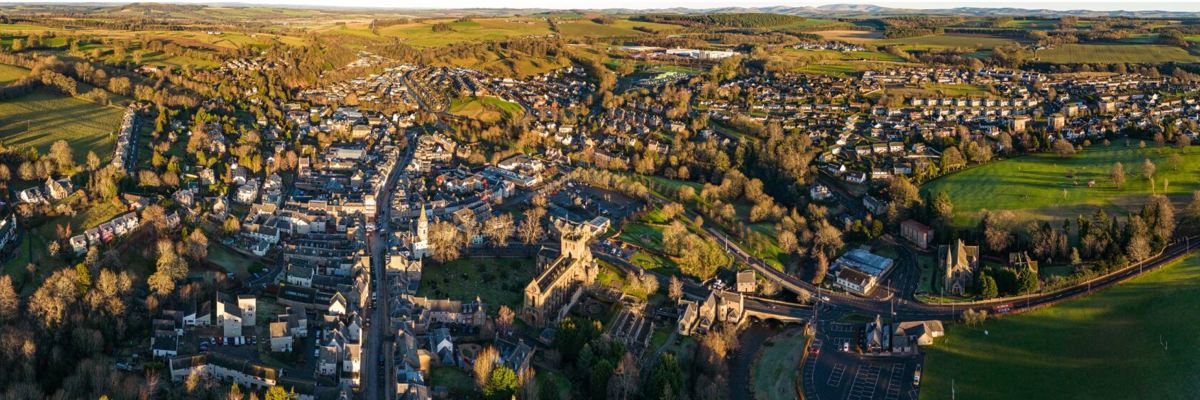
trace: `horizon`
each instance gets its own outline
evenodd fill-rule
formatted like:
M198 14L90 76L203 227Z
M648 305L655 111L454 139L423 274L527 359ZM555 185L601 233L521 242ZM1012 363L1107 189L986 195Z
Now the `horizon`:
M224 2L213 2L201 0L133 1L109 0L89 1L43 0L39 1L22 1L0 2L4 6L23 4L56 4L71 5L148 3L157 4L180 4L214 6L244 6L339 8L364 8L386 10L451 10L474 9L515 10L539 9L560 10L598 10L615 9L648 10L680 8L698 10L730 8L800 7L843 6L874 6L897 9L920 10L940 10L960 8L995 9L1013 9L1061 11L1132 12L1158 11L1173 12L1200 12L1200 2L1184 1L1159 1L1131 4L1127 2L1111 1L1094 2L1078 0L1064 0L1049 2L1026 0L1007 1L1002 4L984 0L953 1L947 0L918 1L914 0L844 1L836 2L782 2L774 0L743 0L725 1L703 0L664 0L653 2L654 6L646 6L649 2L633 0L604 0L589 2L586 8L553 0L519 0L508 2L502 7L496 7L494 2L487 0L446 0L434 5L397 4L393 2L372 0L259 0Z

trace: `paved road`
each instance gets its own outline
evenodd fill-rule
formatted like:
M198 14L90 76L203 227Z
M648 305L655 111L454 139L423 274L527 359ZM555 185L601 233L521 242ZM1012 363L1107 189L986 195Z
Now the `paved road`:
M390 298L386 275L386 259L388 239L384 232L390 232L389 226L392 194L399 175L411 161L415 146L414 139L410 134L408 146L389 174L377 202L376 228L368 237L371 260L371 288L377 301L369 314L370 325L364 345L365 352L363 370L364 399L392 399L395 393L394 356L394 344L390 329Z

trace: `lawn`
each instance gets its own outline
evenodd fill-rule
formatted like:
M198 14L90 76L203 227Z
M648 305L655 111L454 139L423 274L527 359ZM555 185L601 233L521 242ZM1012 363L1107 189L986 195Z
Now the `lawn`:
M774 400L793 399L797 398L796 376L807 339L799 329L793 329L771 338L760 351L760 355L753 365L751 378L756 400Z
M5 64L0 64L0 87L16 81L28 75L30 72L29 70L21 67Z
M926 350L922 399L951 399L951 386L958 398L983 399L1134 399L1186 399L1200 392L1200 362L1200 336L1195 335L1194 328L1200 325L1200 315L1194 312L1200 305L1200 258L1194 255L1186 260L1085 298L1025 314L987 322L979 329L955 324L948 327L946 335Z
M519 309L523 301L524 288L534 276L536 269L536 262L534 258L463 258L446 263L428 262L423 269L421 282L417 295L437 299L447 298L466 302L475 300L477 296L486 304L490 312L495 312L503 304L514 310Z
M429 383L430 387L445 386L452 398L472 398L476 393L476 387L473 378L464 371L458 368L450 366L440 366L431 368L429 375Z
M520 104L504 100L491 96L482 96L480 97L470 96L466 97L455 98L451 102L449 112L456 115L488 122L493 122L503 119L510 119L518 117L523 114L524 110Z
M1174 46L1142 44L1064 44L1048 49L1037 51L1034 56L1036 60L1045 62L1061 64L1080 63L1153 63L1176 62L1196 62L1199 58L1190 54L1185 50Z
M1164 180L1170 181L1167 193L1181 207L1192 191L1200 189L1197 173L1200 169L1200 147L1194 146L1184 149L1152 146L1140 149L1122 139L1108 146L1097 144L1067 159L1048 154L1038 154L994 162L928 182L922 190L929 193L944 191L950 195L956 212L955 223L961 226L974 226L984 210L1012 210L1018 217L1055 220L1093 213L1097 207L1105 207L1111 214L1138 208L1151 192L1149 181L1141 176L1143 160L1150 159L1158 167L1155 175L1157 190L1161 194ZM1127 175L1124 187L1118 190L1108 176L1114 162L1122 162ZM1173 171L1166 161L1171 153L1182 154L1183 166ZM1090 180L1096 181L1095 187L1087 187Z
M77 164L85 163L87 151L93 151L103 160L111 159L115 138L114 133L120 126L125 109L115 106L104 106L55 93L47 89L38 89L27 95L13 99L0 101L0 139L6 147L36 147L41 154L46 154L53 143L58 140L65 140L72 146Z
M211 243L208 249L208 261L216 264L235 277L245 279L252 273L265 269L264 265L256 259L239 253L219 243Z

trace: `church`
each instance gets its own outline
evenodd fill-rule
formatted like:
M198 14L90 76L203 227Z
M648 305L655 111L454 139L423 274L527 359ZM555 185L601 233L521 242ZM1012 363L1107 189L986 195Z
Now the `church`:
M537 276L527 285L522 313L524 320L532 326L542 328L552 325L566 315L588 286L593 285L599 268L588 246L588 242L592 236L592 231L586 224L577 224L558 219L554 224L561 234L559 252L544 247L538 252Z

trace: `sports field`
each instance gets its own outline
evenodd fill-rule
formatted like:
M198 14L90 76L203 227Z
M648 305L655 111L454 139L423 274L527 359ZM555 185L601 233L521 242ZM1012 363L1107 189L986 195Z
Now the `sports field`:
M1188 259L1088 297L1022 315L990 321L978 329L956 324L948 326L946 336L927 348L921 394L923 399L1065 399L1192 399L1200 392L1200 335L1195 335L1195 328L1200 326L1200 315L1194 311L1200 307L1200 257L1194 255Z
M38 89L31 93L15 99L0 101L0 141L7 147L35 147L44 155L54 142L61 139L65 140L72 146L77 163L85 163L88 150L93 151L103 160L111 158L115 137L114 133L120 126L124 109L117 106L104 106L55 93L47 89Z
M1068 64L1073 63L1150 63L1177 62L1197 62L1197 57L1178 47L1162 45L1136 44L1064 44L1049 49L1037 51L1034 56L1037 61Z
M1104 207L1111 213L1138 208L1151 193L1150 182L1142 176L1142 161L1149 159L1156 164L1155 179L1158 193L1163 193L1163 180L1169 181L1167 193L1181 206L1193 190L1200 190L1200 147L1195 146L1185 149L1152 146L1142 149L1137 148L1133 139L1127 148L1123 139L1106 146L1097 144L1070 158L1063 159L1051 154L1038 154L994 162L953 174L928 183L921 189L927 193L947 192L952 199L956 213L955 223L960 226L974 226L981 215L980 210L1012 210L1018 217L1056 220L1094 212L1097 207ZM1126 182L1121 189L1116 188L1108 175L1114 162L1121 162L1126 172ZM1175 171L1168 161L1171 153L1181 154L1182 164ZM1090 180L1096 183L1089 188Z

